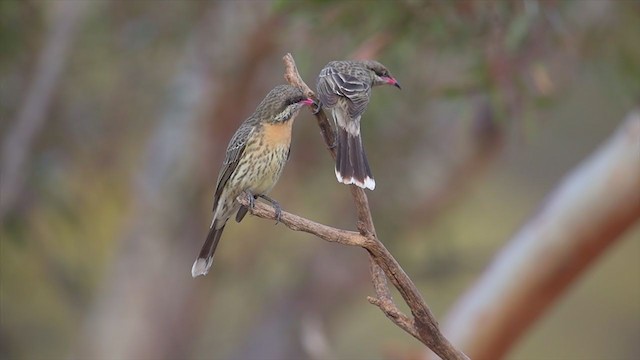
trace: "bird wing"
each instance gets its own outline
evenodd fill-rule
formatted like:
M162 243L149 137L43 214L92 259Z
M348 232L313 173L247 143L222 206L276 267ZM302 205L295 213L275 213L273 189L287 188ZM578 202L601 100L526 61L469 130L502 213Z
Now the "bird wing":
M241 157L245 149L247 141L250 137L255 128L255 126L245 123L243 123L233 136L227 148L225 157L221 171L217 181L216 189L214 197L213 211L215 212L217 206L224 187L237 167Z
M370 84L357 78L357 77L339 71L333 67L325 67L320 73L317 85L318 95L323 104L333 108L336 104L340 96L349 100L347 103L347 111L351 119L359 118L365 111L369 101L371 89Z

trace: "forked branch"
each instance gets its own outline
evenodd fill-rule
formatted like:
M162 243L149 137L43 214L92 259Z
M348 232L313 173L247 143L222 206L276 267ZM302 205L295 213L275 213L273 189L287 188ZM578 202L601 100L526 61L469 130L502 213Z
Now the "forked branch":
M363 248L367 250L370 256L371 273L376 297L369 297L368 301L377 306L391 321L423 343L443 359L469 359L466 355L452 346L442 334L435 318L414 284L383 244L378 240L366 194L363 189L351 185L350 188L356 208L358 220L357 226L358 232L343 230L320 224L293 214L282 212L280 221L292 230L313 234L324 240ZM307 86L298 73L293 57L288 53L283 59L285 66L285 78L288 83L299 88L309 97L316 99L314 92ZM333 158L336 154L333 145L335 141L335 134L324 112L320 109L315 115L325 143ZM394 303L387 284L388 278L394 286L398 290L411 311L412 317L403 314ZM261 218L276 220L275 210L266 204L257 203L250 213ZM242 196L237 199L244 205L248 205L246 197Z

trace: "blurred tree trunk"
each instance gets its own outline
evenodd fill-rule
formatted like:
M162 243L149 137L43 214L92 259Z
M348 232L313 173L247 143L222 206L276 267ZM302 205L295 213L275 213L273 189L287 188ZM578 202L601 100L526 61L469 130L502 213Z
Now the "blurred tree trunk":
M445 333L473 359L497 359L505 356L507 352L526 331L600 256L640 218L640 163L639 159L640 111L636 110L630 114L619 129L598 151L567 177L536 216L531 219L500 253L474 286L463 296L453 308L445 322Z
M231 102L215 98L212 94L226 94L225 81L219 81L227 71L246 55L232 52L263 24L252 20L267 18L265 6L234 2L214 3L205 15L202 23L194 29L187 39L185 53L167 95L166 106L159 111L157 125L149 139L142 168L136 173L132 183L134 197L130 224L122 236L120 247L86 324L85 338L78 351L81 358L130 359L182 359L191 356L193 342L200 332L207 308L211 306L207 292L212 281L197 281L191 278L190 268L204 238L206 227L199 217L189 216L199 209L203 179L199 177L210 175L209 171L202 171L202 149L215 149L216 154L223 152L228 139L216 135L214 147L209 147L202 142L208 138L202 135L202 120L211 107L230 107L236 111L243 109L247 97L242 89L238 87L237 99ZM229 33L226 29L237 22L254 24L243 31ZM224 59L210 59L219 52L208 51L212 46L225 48ZM217 127L231 122L224 117L214 119ZM211 61L216 61L217 74L212 71ZM227 117L236 114L226 113Z
M314 251L289 266L299 269L297 273L309 275L303 277L295 284L281 293L277 298L265 306L264 316L256 321L256 325L252 327L232 357L239 360L248 359L297 359L301 358L314 359L326 359L334 357L330 343L331 339L325 330L331 326L324 322L333 314L357 295L365 291L370 282L366 260L360 252L333 246L320 246L311 242L307 245L314 246Z
M194 173L197 159L193 147L198 139L198 110L210 90L208 76L196 50L199 45L198 30L188 40L184 57L168 93L166 107L160 110L156 127L149 140L142 168L135 175L132 193L134 197L129 228L125 230L111 269L107 273L103 289L98 292L97 301L86 325L86 344L81 350L81 358L157 359L185 357L195 321L189 307L196 305L199 288L188 273L189 260L196 246L194 242L200 223L193 220L189 221L183 216L190 213L189 206L193 206L193 189L198 185L190 174ZM208 22L204 28L212 25Z
M55 94L56 87L67 62L71 47L81 23L90 8L89 4L70 1L58 1L51 4L49 18L49 27L42 51L39 55L37 66L33 73L33 79L26 93L24 102L14 122L8 131L3 141L0 168L1 177L0 186L0 222L10 209L14 207L20 196L27 176L25 168L30 156L31 148L46 119L46 113Z

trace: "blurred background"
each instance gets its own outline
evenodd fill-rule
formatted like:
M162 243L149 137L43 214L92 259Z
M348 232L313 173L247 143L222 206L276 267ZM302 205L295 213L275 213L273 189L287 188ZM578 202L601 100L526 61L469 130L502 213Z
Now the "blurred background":
M387 320L365 297L372 294L366 252L329 243L252 216L227 227L210 274L193 280L189 271L207 232L217 174L230 136L271 88L284 82L282 56L290 51L309 86L328 60L373 57L386 65L403 86L402 92L390 87L377 88L363 120L364 141L378 187L368 194L379 236L417 285L439 320L474 281L496 253L542 204L546 194L610 135L640 96L640 5L638 1L310 1L0 1L0 127L2 143L0 302L0 356L4 359L94 358L99 359L408 359L422 352L423 346ZM630 359L640 357L640 229L636 226L581 278L509 354L512 359ZM307 110L295 121L291 160L272 195L288 211L340 228L355 229L355 213L348 188L338 183L314 119Z

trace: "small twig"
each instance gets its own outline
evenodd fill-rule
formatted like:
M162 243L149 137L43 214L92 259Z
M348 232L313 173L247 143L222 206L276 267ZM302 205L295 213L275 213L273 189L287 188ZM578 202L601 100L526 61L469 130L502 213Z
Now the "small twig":
M285 66L285 72L284 79L291 85L297 87L302 90L306 97L310 97L318 103L318 99L313 91L305 83L300 76L293 58L289 53L283 59ZM335 134L330 124L324 111L320 110L315 115L325 143L329 152L334 159L336 158L336 150L333 146L336 140Z
M397 325L410 334L415 338L420 341L422 340L419 334L416 330L414 321L399 311L395 304L390 300L384 300L376 298L370 296L366 298L370 303L380 308L383 313L391 320Z

